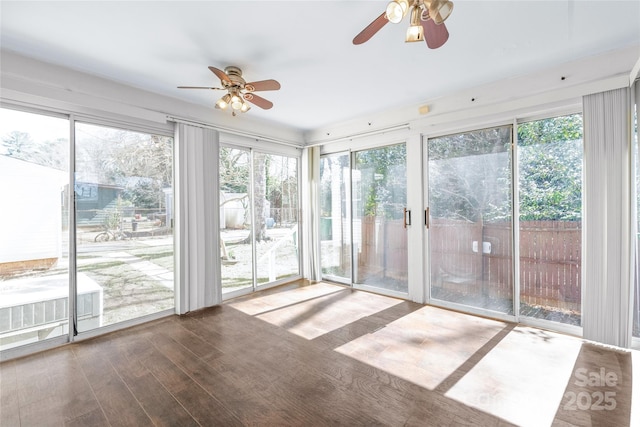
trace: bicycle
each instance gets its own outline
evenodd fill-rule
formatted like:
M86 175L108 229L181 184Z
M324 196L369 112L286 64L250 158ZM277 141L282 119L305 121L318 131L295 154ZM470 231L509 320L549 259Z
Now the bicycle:
M94 241L97 242L105 242L111 240L123 240L129 237L127 233L120 228L114 230L107 228L109 227L104 226L105 231L99 233L95 236Z

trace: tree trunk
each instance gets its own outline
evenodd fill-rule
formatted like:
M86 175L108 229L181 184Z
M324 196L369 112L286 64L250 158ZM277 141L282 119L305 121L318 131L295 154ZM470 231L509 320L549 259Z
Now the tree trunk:
M261 241L268 240L266 233L266 218L268 214L266 210L266 154L262 153L255 153L254 158L254 207L255 205L254 217L255 227L254 225L255 235L255 241Z

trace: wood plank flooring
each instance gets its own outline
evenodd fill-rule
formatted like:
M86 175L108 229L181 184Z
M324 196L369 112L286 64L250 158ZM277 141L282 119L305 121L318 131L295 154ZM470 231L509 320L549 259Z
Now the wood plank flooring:
M620 352L563 335L472 316L325 283L310 284L296 283L230 301L222 305L185 316L175 316L0 364L0 426L267 426L459 426L547 425L612 426L640 425L640 398L632 393L633 385L640 387L639 373L633 373L632 365L640 363L638 352ZM608 406L598 400L601 393L608 396ZM584 385L581 378L593 374L593 380ZM599 383L595 377L618 380Z

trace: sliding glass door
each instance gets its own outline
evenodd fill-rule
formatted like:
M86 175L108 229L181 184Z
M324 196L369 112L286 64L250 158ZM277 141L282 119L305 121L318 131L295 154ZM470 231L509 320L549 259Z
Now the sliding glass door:
M78 333L174 308L173 196L172 180L173 138L83 123L76 123L76 179L75 183L76 203L77 279L77 297Z
M235 292L256 289L261 285L270 284L300 275L299 244L299 193L298 158L289 156L262 152L255 150L222 146L220 156L220 219L220 232L222 288L224 294L233 296Z
M130 320L174 308L173 249L173 199L172 184L173 138L77 122L73 126L69 119L4 109L0 111L0 131L2 142L0 149L0 197L5 203L0 211L0 347L2 351L40 341ZM71 166L75 164L75 180L70 184ZM70 332L69 319L75 317L77 322ZM70 146L72 132L75 137L75 147ZM70 200L75 200L75 212L70 206ZM76 228L69 230L74 216ZM70 298L74 284L76 293ZM71 163L70 152L76 156Z
M429 233L430 289L432 299L506 314L513 314L513 280L511 156L512 126L504 126L429 139L427 143L428 159L428 203L430 215Z
M322 157L320 164L320 223L321 259L322 277L328 279L350 284L351 280L351 219L350 212L351 208L350 185L350 153L341 153Z
M298 219L299 207L298 184L298 158L259 152L254 152L254 232L254 239L256 243L256 273L257 285L276 281L299 275L299 226Z
M0 112L0 199L2 203L0 216L0 351L68 334L69 304L69 241L68 237L69 215L69 123L67 119L6 109L2 108Z
M433 301L485 311L577 326L581 324L582 170L583 155L582 132L582 115L575 114L520 123L517 128L517 192L513 195L512 126L505 126L428 139L428 168L430 294ZM512 229L513 196L517 197L517 230ZM519 298L514 302L515 278L518 279ZM515 263L513 242L517 242L519 257Z
M582 115L577 114L522 123L518 127L519 201L520 297L520 316L548 320L573 325L581 325L581 258L582 236L582 166L583 160Z
M408 294L408 250L407 227L411 215L406 211L407 195L406 145L404 143L347 153L340 153L322 156L320 164L320 247L322 278L350 284L356 287L394 294Z
M220 236L222 292L226 293L253 287L254 280L253 259L254 255L251 234L251 222L253 207L251 193L251 151L228 147L221 147L219 168L220 184Z
M390 146L355 152L353 156L352 181L353 243L353 283L400 293L408 293L408 269L406 215L407 182L406 163L406 147L404 143Z

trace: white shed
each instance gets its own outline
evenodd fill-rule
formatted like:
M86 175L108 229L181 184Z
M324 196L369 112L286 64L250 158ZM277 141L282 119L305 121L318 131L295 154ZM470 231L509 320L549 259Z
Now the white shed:
M0 245L0 274L49 265L53 265L62 255L62 209L65 186L68 182L68 173L22 160L0 155L0 194L0 234L4 244Z

